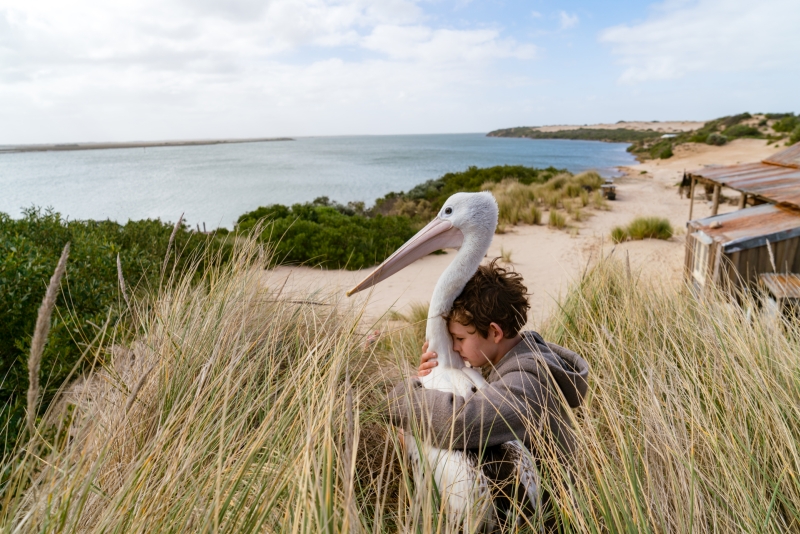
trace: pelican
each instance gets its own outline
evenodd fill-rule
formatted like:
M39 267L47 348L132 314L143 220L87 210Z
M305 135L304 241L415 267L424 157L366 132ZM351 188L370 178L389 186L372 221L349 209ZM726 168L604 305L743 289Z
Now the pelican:
M390 277L418 259L442 248L458 248L458 253L439 278L432 295L426 329L426 338L429 343L429 351L437 353L438 365L427 375L420 378L424 387L467 397L488 384L478 370L466 366L458 353L454 351L447 325L443 317L452 307L454 301L477 270L492 241L498 218L498 208L494 197L488 192L475 193L457 193L448 198L435 218L352 289L347 292L348 296L368 288ZM412 439L407 451L416 466L424 459L442 497L448 517L463 525L465 531L472 531L492 521L487 512L491 503L490 480L477 464L477 455L462 451L437 448L423 442L419 450ZM514 470L528 500L535 508L538 497L538 474L522 444L515 441L500 446L514 462Z

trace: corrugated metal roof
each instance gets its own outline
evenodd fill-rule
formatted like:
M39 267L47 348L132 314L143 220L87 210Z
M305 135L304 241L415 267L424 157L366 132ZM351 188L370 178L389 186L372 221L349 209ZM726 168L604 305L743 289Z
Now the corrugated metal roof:
M783 273L764 273L759 276L760 280L776 298L785 298L800 299L800 276L795 274Z
M796 143L790 147L771 156L762 161L765 163L791 167L800 168L800 143Z
M727 166L711 166L691 172L691 174L714 182L738 191L760 197L779 204L794 206L800 208L800 142L760 162Z
M800 236L800 211L770 204L765 204L754 207L689 222L692 230L700 230L716 241L722 243L724 252L729 253L765 245L767 240L773 243L795 237Z

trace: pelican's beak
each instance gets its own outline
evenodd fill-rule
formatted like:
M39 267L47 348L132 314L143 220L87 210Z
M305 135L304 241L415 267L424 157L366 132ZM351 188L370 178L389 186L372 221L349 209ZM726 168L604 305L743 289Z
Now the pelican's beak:
M437 250L444 248L459 248L463 242L464 236L458 228L453 227L452 223L437 217L422 229L381 264L369 275L346 294L348 296L368 288L390 277L415 261Z

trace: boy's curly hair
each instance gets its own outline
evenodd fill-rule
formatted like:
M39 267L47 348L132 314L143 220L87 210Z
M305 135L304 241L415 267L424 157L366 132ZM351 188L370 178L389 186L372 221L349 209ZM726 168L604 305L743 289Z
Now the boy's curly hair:
M481 265L460 294L455 300L452 309L443 317L448 321L455 321L465 326L474 326L479 334L484 338L488 337L490 323L496 323L501 327L506 338L511 338L517 335L526 322L529 308L527 289L520 274L503 268L497 265L498 258L494 258L489 265Z

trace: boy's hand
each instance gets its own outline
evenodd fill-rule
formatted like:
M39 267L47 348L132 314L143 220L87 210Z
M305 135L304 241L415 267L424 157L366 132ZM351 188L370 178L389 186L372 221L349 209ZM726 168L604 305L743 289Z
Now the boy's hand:
M426 341L423 345L422 349L423 353L421 357L421 362L418 371L420 377L430 374L431 370L438 365L437 359L437 354L433 352L428 352L428 342Z

